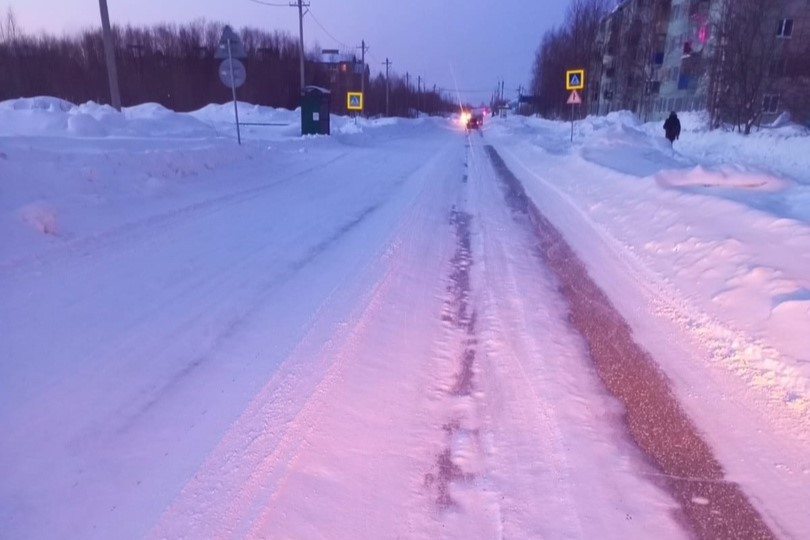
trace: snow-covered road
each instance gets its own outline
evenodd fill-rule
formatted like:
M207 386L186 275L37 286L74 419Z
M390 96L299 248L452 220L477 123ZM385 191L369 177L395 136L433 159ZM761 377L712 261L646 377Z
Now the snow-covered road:
M517 210L483 136L465 134L442 122L428 121L378 135L286 143L269 152L248 150L204 168L197 194L164 198L81 234L82 220L72 217L76 235L0 258L0 357L0 468L0 523L11 538L154 538L391 539L683 538L702 530L691 521L703 506L716 512L699 481L726 484L722 472L712 468L712 478L674 478L655 452L639 442L639 426L593 361L592 344L579 331L563 283L549 266L525 212ZM788 536L803 526L790 507L779 515L769 499L753 505ZM9 161L37 153L22 144L3 153ZM67 150L56 162L98 162ZM649 439L664 441L670 426L662 425ZM789 486L785 498L802 491L799 484ZM210 150L189 148L193 160ZM695 421L701 429L723 419Z
M450 148L442 148L411 181L423 187L379 263L382 269L351 313L335 328L321 319L218 444L151 533L154 538L477 538L644 537L652 533L665 538L682 537L673 515L676 505L649 480L653 472L623 434L618 406L601 389L581 342L566 325L564 308L549 274L538 273L531 234L514 220L480 144L465 145L462 134L450 133Z

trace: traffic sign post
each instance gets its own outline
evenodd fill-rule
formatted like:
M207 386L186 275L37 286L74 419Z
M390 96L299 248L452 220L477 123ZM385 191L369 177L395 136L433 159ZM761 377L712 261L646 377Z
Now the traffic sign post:
M220 42L215 53L215 58L223 60L219 68L219 76L222 83L231 88L234 107L238 144L241 145L241 137L236 94L236 88L244 84L246 77L246 70L244 65L239 59L247 56L243 45L234 31L229 26L225 26Z
M574 128L574 107L582 104L582 100L578 91L584 89L585 85L585 70L583 69L566 70L566 90L571 91L567 102L571 107L571 141L573 144Z
M363 92L347 92L347 110L354 111L363 111L364 105Z

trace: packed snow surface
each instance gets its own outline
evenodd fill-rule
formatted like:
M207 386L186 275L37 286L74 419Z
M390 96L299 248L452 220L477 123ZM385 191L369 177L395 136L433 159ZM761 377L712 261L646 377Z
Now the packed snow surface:
M236 145L232 103L180 114L151 103L123 110L44 97L0 102L0 481L0 527L11 538L617 538L688 538L677 505L655 469L628 436L621 405L604 389L550 272L540 264L534 239L512 214L482 145L493 144L542 213L558 228L673 385L674 392L725 468L774 530L790 538L810 536L810 355L810 138L789 122L747 137L705 129L701 116L686 116L681 138L671 149L658 124L645 124L626 112L577 122L573 146L565 123L517 117L487 121L483 135L466 134L450 120L332 119L332 137L299 137L298 113L239 103L245 142ZM707 494L695 492L692 504L710 506Z

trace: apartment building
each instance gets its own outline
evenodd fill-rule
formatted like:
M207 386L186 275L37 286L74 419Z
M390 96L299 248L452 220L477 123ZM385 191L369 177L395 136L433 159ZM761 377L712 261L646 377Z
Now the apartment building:
M590 113L603 114L616 110L632 110L645 117L652 108L654 99L659 91L659 71L664 58L664 49L670 17L671 0L624 0L601 22L596 44L596 52L590 67L592 80L596 81L588 95Z
M659 90L655 96L650 119L661 119L668 115L670 111L693 111L706 109L708 101L708 65L713 52L714 36L716 26L712 23L711 2L707 0L672 0L664 44L662 61L659 65L657 76Z
M757 27L744 30L754 35L736 36L738 43L747 39L754 43L746 76L755 78L745 99L755 101L754 107L761 107L761 123L771 122L784 111L790 111L797 121L810 122L810 0L775 0L757 3L753 0L623 0L601 23L594 59L590 67L593 84L588 95L589 113L604 114L614 110L629 109L648 121L662 119L672 111L690 111L716 108L717 101L725 99L730 80L739 76L740 65L729 66L735 37L726 35L740 30L725 23L740 14L729 11L744 9L746 4L759 6L756 18L746 17Z
M763 93L763 121L770 122L785 110L790 111L795 121L810 125L810 0L788 0L782 2L783 6L774 25L776 34L775 53L768 75L774 83L767 86Z

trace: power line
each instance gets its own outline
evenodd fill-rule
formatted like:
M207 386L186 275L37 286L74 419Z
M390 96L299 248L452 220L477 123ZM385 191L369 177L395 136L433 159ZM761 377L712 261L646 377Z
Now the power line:
M342 46L346 49L351 49L351 47L345 43L338 39L327 30L320 22L317 18L312 11L311 6L306 12L311 16L313 20L320 29L329 37L334 41Z
M285 4L268 2L260 0L247 0L249 1L258 4L266 6L277 7L289 7L289 4Z

